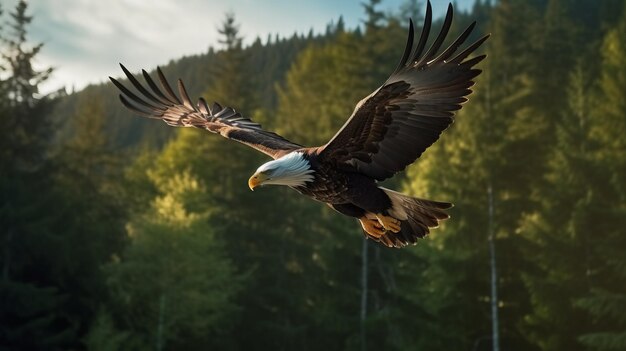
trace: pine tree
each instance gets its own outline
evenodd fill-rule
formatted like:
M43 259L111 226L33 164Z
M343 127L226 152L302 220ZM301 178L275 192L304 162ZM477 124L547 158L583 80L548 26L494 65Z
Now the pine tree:
M487 45L487 59L478 66L485 71L478 79L469 103L457 114L455 125L408 170L407 189L416 196L454 202L450 220L445 222L442 229L436 230L418 254L427 262L419 292L423 306L434 315L433 323L438 327L438 337L423 341L423 347L429 349L486 349L487 345L498 344L494 338L494 311L498 314L497 325L503 350L516 344L528 348L516 327L528 302L518 272L524 265L520 248L521 238L516 234L522 213L531 205L526 195L530 191L533 177L538 177L540 170L529 171L526 165L538 162L534 149L543 129L541 120L534 120L528 109L531 83L524 69L532 59L522 34L530 30L538 10L524 1L501 1L495 9L489 31L499 35L491 37ZM496 281L492 277L492 268L497 270ZM495 284L497 299L491 291ZM495 248L495 256L490 248L491 243Z
M7 51L3 53L3 57L6 61L12 73L8 81L9 88L11 92L10 97L13 106L19 106L24 105L32 107L37 103L38 85L47 79L52 71L50 68L40 71L35 70L32 66L32 61L34 57L38 55L44 43L41 43L29 48L26 37L27 31L27 27L32 20L32 16L26 15L27 5L26 1L19 1L14 12L10 13L12 20L10 27L12 31L10 37L5 37L5 41L7 46Z
M375 85L365 70L372 62L368 57L354 54L358 49L361 41L350 33L339 34L334 42L321 45L313 44L303 51L287 75L285 86L278 88L279 106L277 121L277 132L284 134L288 138L304 145L320 145L329 140L350 114L358 100L368 95L371 87ZM301 127L307 125L318 132L310 134L310 129Z
M42 43L32 46L27 42L27 29L33 17L26 15L27 7L26 1L19 1L14 11L10 13L11 19L9 23L10 31L2 37L4 43L1 55L9 77L2 82L2 86L5 105L11 111L2 114L3 129L2 146L2 159L17 163L19 167L33 167L42 162L45 145L49 139L51 130L50 121L45 118L51 107L50 102L39 95L38 86L47 79L52 71L51 67L38 72L31 64L43 46ZM7 169L11 166L3 163L0 168Z
M234 13L227 13L221 27L217 29L221 37L218 42L223 45L223 50L217 54L218 58L217 64L213 67L209 67L209 75L211 82L210 88L204 95L209 97L210 101L216 101L225 106L230 106L249 114L254 112L255 105L246 77L242 72L246 58L242 49L242 37L239 36L239 27L236 22Z
M150 175L159 193L146 213L137 216L128 225L131 243L118 262L113 262L106 267L109 287L113 296L112 310L124 311L113 328L98 324L91 334L112 329L112 334L122 337L123 348L192 349L210 346L220 348L225 346L221 334L230 330L234 324L237 309L233 300L241 285L241 278L235 274L232 264L224 255L222 245L212 229L209 219L211 210L202 204L206 189L205 185L186 171L163 178L155 171Z
M403 4L400 7L400 11L398 15L401 19L402 26L408 26L409 18L413 20L415 24L420 25L423 17L422 10L424 7L424 3L419 0L405 0Z
M600 209L610 200L606 197L615 194L615 190L609 190L608 170L619 163L613 153L609 163L601 163L599 155L608 148L592 135L607 112L598 112L610 105L609 110L615 105L601 101L608 95L599 94L603 97L594 100L592 90L593 79L598 69L596 54L584 51L597 49L597 45L584 45L585 49L579 53L577 67L571 71L573 54L566 61L557 57L569 49L557 46L571 41L548 45L550 50L558 50L550 55L550 60L559 61L558 69L550 68L550 74L544 70L555 65L546 63L540 80L545 86L552 84L549 104L546 100L538 106L545 106L543 113L552 111L551 122L555 131L554 146L548 151L546 175L533 191L534 197L540 205L536 213L528 213L524 220L521 230L529 240L525 252L531 265L524 274L524 280L531 297L532 307L522 325L524 333L529 340L544 350L580 349L587 346L609 349L610 341L602 346L602 335L589 332L600 329L611 330L615 319L590 318L578 305L585 305L592 311L587 299L602 288L606 281L620 279L619 269L609 274L616 274L612 278L600 277L597 272L604 270L604 259L611 260L600 243L607 239L619 220ZM584 38L592 37L587 27L574 26L565 14L570 9L561 2L555 1L549 4L546 16L551 16L549 30L558 30L562 36L585 30ZM571 70L569 89L562 89L557 82L562 74L556 70ZM568 94L567 108L557 111L562 93ZM614 248L624 244L620 240L610 243ZM607 229L598 228L598 223L606 223ZM589 10L592 17L595 4ZM606 130L601 133L603 137L610 131ZM610 130L615 130L616 126L613 122ZM619 68L610 75L619 74Z
M592 155L595 162L592 169L600 178L588 192L589 208L583 213L592 223L592 229L576 228L586 235L592 235L594 244L589 248L593 259L591 269L587 275L592 284L592 288L587 295L576 301L576 306L589 313L593 318L594 327L578 339L585 345L594 350L626 350L626 320L622 312L626 307L626 295L623 288L623 283L626 279L626 260L623 254L626 244L623 232L626 215L626 210L623 205L626 199L625 179L626 165L626 146L621 136L626 130L626 121L623 112L626 107L622 94L626 89L626 72L622 60L626 52L626 8L624 8L619 24L605 36L603 49L602 73L600 83L600 93L597 99L597 109L590 122L591 140L597 145Z
M370 0L366 3L362 3L363 8L367 17L364 21L366 29L366 31L370 31L380 27L384 24L381 22L385 19L385 15L383 11L382 11L377 8L379 4L380 4L382 0Z
M551 154L545 185L541 186L537 196L541 198L540 210L527 216L522 229L529 241L526 254L535 267L524 274L524 280L531 296L532 310L524 319L524 329L528 338L543 350L578 349L582 347L576 339L581 332L590 328L590 322L580 310L574 308L573 301L583 296L590 290L592 283L589 274L592 270L593 260L590 253L594 244L587 234L593 231L594 221L588 214L596 205L586 184L592 184L598 180L593 178L593 163L590 156L589 128L591 104L591 79L582 68L588 65L582 62L571 76L569 94L569 105L557 126L557 146Z
M102 102L94 95L87 94L82 96L78 106L71 119L73 123L71 137L65 142L58 146L54 156L55 168L52 178L59 197L63 198L63 205L57 205L58 215L63 215L64 225L57 230L71 247L66 252L75 264L85 271L84 275L101 278L93 281L79 279L76 283L82 289L89 290L94 294L93 298L104 293L103 277L99 266L109 261L111 256L119 252L124 243L124 226L127 214L121 180L122 176L124 153L114 151L110 149L111 141L107 132L107 120ZM81 215L72 219L72 213L77 208L81 208Z
M224 22L222 23L222 27L218 29L218 33L222 35L222 38L217 41L223 45L226 51L235 50L241 50L242 46L242 37L239 36L239 26L235 24L235 17L234 13L230 12L226 13Z
M56 260L57 254L61 255L66 252L54 250L65 248L57 230L63 219L55 204L61 202L50 175L55 165L46 157L52 132L49 116L51 104L50 99L38 95L38 85L47 79L50 69L39 71L33 70L32 63L41 49L41 44L30 47L27 40L27 29L31 19L27 14L27 3L20 0L11 14L9 25L10 31L3 33L2 64L6 71L6 77L2 82L1 110L0 119L3 126L0 136L0 208L1 245L0 260L2 274L0 282L1 288L0 324L3 332L0 336L0 344L11 349L54 349L76 345L76 336L79 332L80 322L75 309L75 302L69 299L65 289L75 283L70 279L66 280L65 269L70 266Z

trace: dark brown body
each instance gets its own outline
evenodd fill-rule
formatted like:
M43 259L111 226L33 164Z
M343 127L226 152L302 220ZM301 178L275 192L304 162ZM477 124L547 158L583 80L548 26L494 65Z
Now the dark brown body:
M311 169L315 170L314 181L308 183L302 187L294 187L297 191L318 201L326 203L339 212L345 215L358 218L363 217L366 212L387 214L392 205L390 198L378 186L375 180L354 170L341 169L332 163L321 159L318 155L318 148L307 148L301 150L311 165Z
M361 221L369 219L378 214L386 216L393 216L397 206L402 208L408 218L402 218L399 232L386 231L382 236L374 236L364 231L366 236L387 246L400 247L409 244L415 244L418 238L424 237L429 231L429 227L436 227L439 221L448 217L444 210L450 208L452 204L414 198L379 187L376 180L347 165L339 166L332 160L327 160L321 155L321 148L302 148L295 151L301 152L309 162L313 171L314 180L294 189L302 194L324 203L343 215L360 219ZM390 195L396 200L395 204Z

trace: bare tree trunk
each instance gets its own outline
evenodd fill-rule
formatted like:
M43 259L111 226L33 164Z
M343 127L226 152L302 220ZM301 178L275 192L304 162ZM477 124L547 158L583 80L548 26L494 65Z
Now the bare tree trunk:
M493 191L491 183L490 181L487 188L489 205L488 210L488 222L490 259L491 273L491 303L492 325L492 335L493 351L500 351L499 342L499 331L498 308L497 281L496 251L495 244L494 215L494 208Z
M363 237L362 252L362 261L361 278L362 288L361 303L360 320L361 324L360 329L361 347L361 351L367 351L366 336L366 329L365 322L367 315L367 308L368 286L368 241L367 237Z

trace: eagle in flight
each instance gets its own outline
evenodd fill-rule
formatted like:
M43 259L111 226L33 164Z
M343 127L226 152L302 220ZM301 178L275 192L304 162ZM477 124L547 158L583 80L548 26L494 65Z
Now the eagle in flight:
M123 65L122 69L137 92L131 91L115 79L109 78L121 91L120 100L128 108L141 116L162 120L170 126L201 128L247 145L273 158L259 167L249 180L250 190L265 184L288 186L307 196L327 204L339 213L358 219L366 236L389 247L401 247L415 243L443 220L450 217L445 210L453 206L449 203L415 198L381 187L378 183L403 170L421 155L453 121L454 114L467 99L474 79L482 71L474 68L486 55L468 58L489 36L484 36L457 53L474 29L476 22L472 24L444 50L439 52L451 26L453 11L450 4L441 30L431 45L427 46L432 20L432 8L428 1L423 28L415 46L413 24L410 20L406 47L397 67L383 85L360 101L343 127L323 146L307 147L290 141L272 132L262 129L261 125L242 115L230 107L224 107L215 102L211 107L201 97L195 106L188 95L182 81L178 80L179 95L175 94L159 68L157 72L160 88L145 70L141 71L148 87L139 82Z

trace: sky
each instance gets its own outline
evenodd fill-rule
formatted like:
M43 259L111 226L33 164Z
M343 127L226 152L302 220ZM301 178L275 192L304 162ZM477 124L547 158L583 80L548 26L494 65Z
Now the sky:
M91 83L104 82L108 76L120 76L119 62L124 63L132 72L142 68L150 69L183 56L205 53L210 46L219 48L217 29L223 21L225 13L234 12L245 45L250 44L258 35L264 42L268 35L291 36L294 32L308 33L311 28L317 33L324 31L328 23L342 16L348 28L355 28L364 17L362 0L235 0L226 1L204 0L29 0L29 14L34 17L30 27L28 39L33 43L45 43L35 63L36 67L55 67L52 78L42 86L42 92L49 92L64 87L69 91L78 90ZM383 0L379 8L388 12L397 12L404 0ZM443 16L449 0L432 0L434 16ZM469 9L474 0L456 0L456 8L464 11ZM5 12L11 11L17 0L2 0Z

